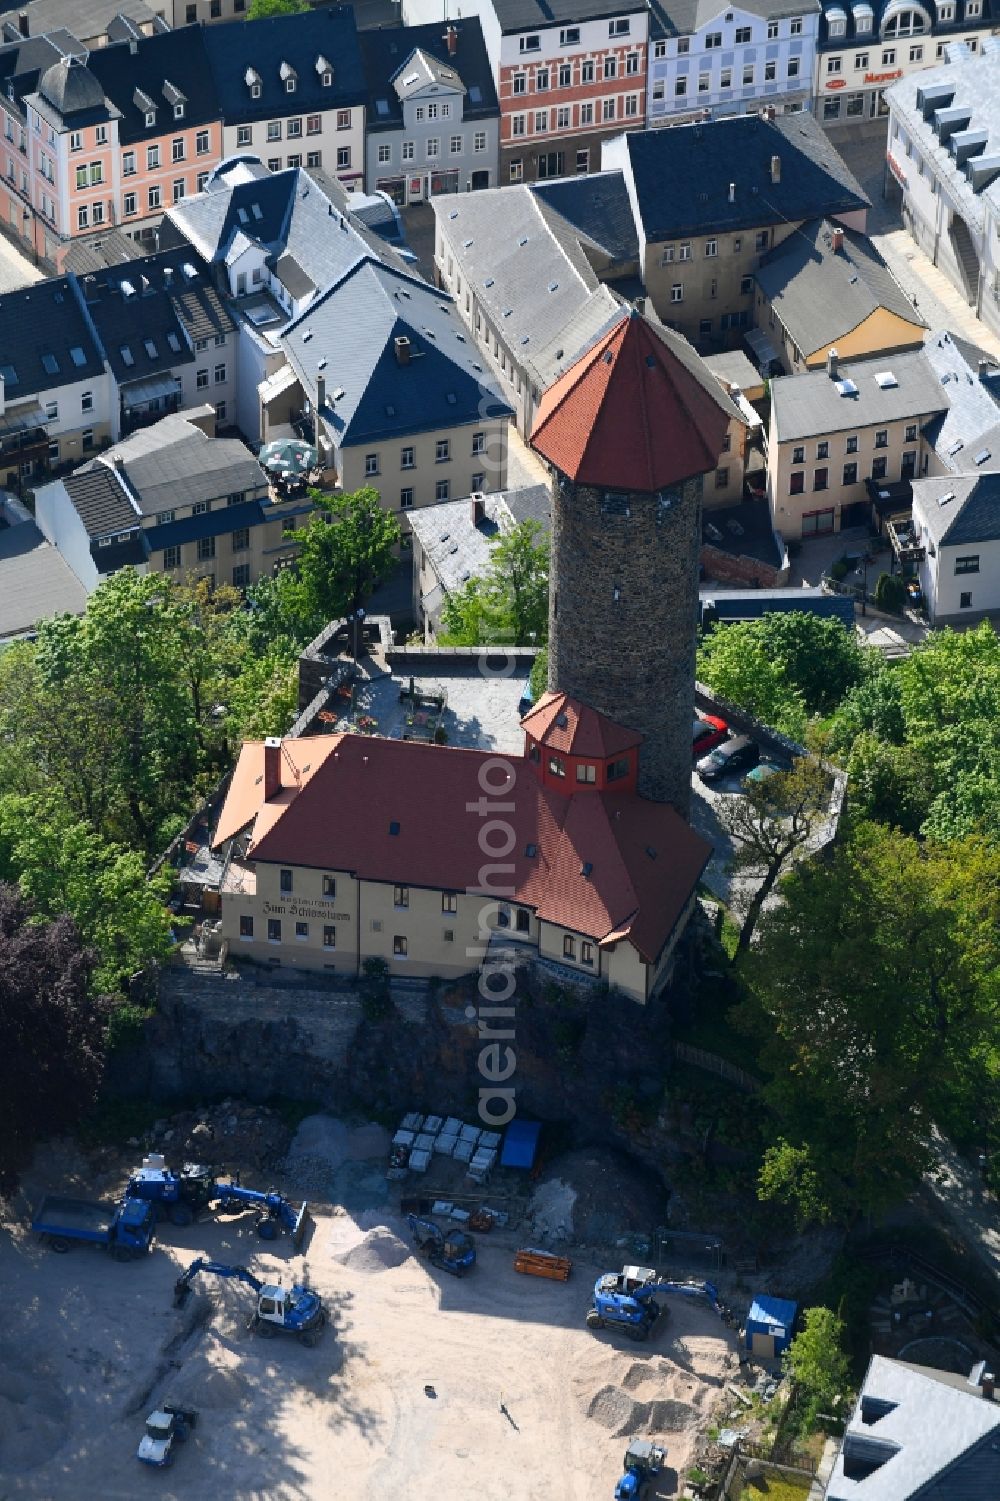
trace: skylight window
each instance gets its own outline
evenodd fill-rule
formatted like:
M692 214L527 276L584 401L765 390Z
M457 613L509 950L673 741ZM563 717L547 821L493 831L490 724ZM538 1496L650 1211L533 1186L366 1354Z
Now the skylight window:
M180 353L181 346L176 334L170 331L166 337L168 346L173 353Z
M158 357L157 350L155 343L152 339L144 339L144 348L147 355L150 359L155 359Z
M978 466L982 466L991 456L991 450L987 449L983 449L974 456L974 463Z
M875 374L874 378L878 386L884 390L898 387L898 381L894 374L890 371L884 371Z
M394 820L389 822L389 834L392 836L398 836L400 829L400 822Z
M529 842L525 847L525 858L535 858L537 854L537 845Z
M18 376L15 367L8 364L0 365L0 376L7 385L18 383Z
M939 507L943 507L956 499L956 492L947 492L938 498L938 502Z
M592 862L586 861L581 868L581 876L587 878L592 874L593 868Z
M964 440L958 439L953 442L947 449L947 456L952 457L962 450L964 446Z
M120 346L120 353L123 364L127 367L132 367L134 364L134 357L129 346L125 345Z
M42 361L43 367L47 374L54 375L59 372L59 364L55 356L50 353L46 353L42 355Z
M858 396L858 386L851 378L845 378L835 383L837 391L841 397Z
M73 346L70 350L70 358L75 367L80 368L86 365L87 360L84 350L78 346Z
M247 224L249 221L249 217L245 208L241 206L237 210L239 219L242 224Z

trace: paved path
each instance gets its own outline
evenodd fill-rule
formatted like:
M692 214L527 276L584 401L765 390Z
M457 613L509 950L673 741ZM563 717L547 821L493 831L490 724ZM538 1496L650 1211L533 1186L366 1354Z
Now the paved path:
M942 1211L951 1221L966 1243L994 1273L1000 1276L1000 1206L995 1196L985 1189L978 1171L961 1156L951 1142L934 1127L932 1133L932 1142L938 1165L927 1174L924 1183Z
M1000 340L976 315L963 296L918 246L902 224L898 192L883 196L886 141L886 126L857 127L830 138L873 202L868 223L869 234L901 287L931 327L945 327L955 331L990 352L1000 356Z

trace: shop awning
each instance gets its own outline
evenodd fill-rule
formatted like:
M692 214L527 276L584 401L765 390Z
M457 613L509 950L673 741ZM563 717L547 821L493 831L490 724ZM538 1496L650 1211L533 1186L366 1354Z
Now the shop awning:
M45 411L39 403L34 402L13 408L8 408L0 418L0 437L44 427L46 420Z
M178 395L181 389L181 382L175 377L169 374L156 377L123 389L125 405L130 408L146 404L156 399Z

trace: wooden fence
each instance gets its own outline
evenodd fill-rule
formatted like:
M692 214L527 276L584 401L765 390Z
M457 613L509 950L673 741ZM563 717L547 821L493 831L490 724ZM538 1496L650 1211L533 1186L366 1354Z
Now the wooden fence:
M761 1088L761 1082L738 1066L716 1054L682 1042L674 1042L673 1047L674 1057L679 1061L715 1074L733 1084L746 1093L758 1093Z

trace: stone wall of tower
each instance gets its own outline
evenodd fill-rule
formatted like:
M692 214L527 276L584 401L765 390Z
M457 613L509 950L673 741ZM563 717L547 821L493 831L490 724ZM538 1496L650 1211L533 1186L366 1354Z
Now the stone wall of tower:
M693 718L702 480L699 476L657 494L610 492L574 484L557 473L554 477L550 573L549 688L563 690L646 737L640 752L639 792L653 800L672 803L685 817L689 812L691 777L691 726Z

